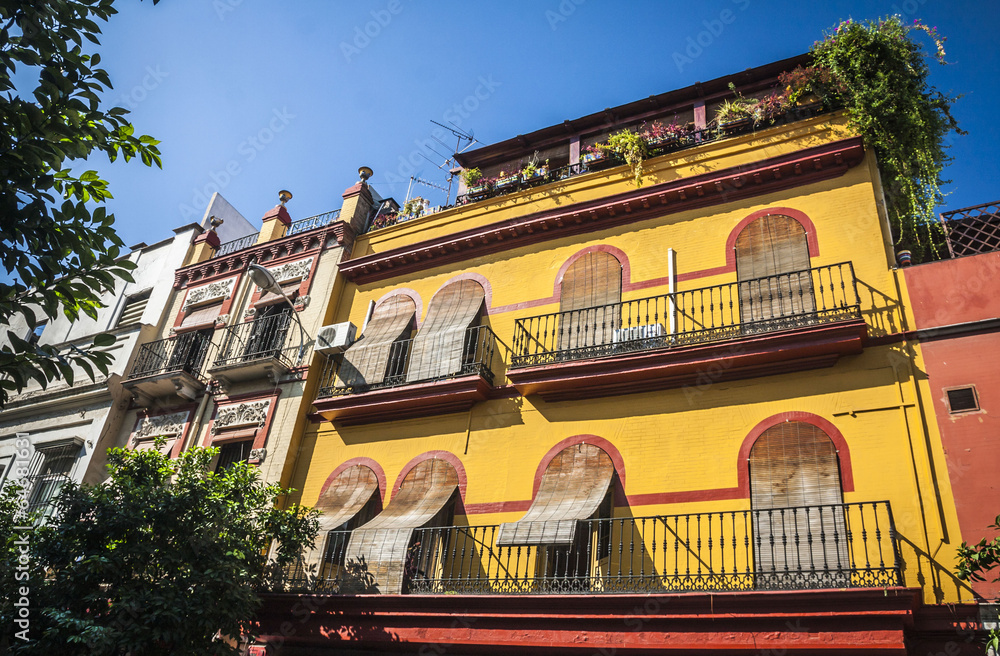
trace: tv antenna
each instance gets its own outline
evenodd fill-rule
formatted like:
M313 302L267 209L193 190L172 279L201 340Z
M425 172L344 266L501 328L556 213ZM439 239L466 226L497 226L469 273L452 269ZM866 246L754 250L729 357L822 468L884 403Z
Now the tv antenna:
M406 201L410 200L410 193L414 182L438 189L446 191L446 205L450 205L452 187L455 175L452 170L456 162L456 156L472 147L475 143L480 143L475 138L472 132L466 132L450 121L448 126L433 120L431 122L451 132L456 139L456 143L452 156L445 156L432 148L433 152L445 159L441 164L437 164L421 152L419 154L439 169L444 169L448 172L447 181L447 187L418 178L411 175L406 197ZM447 150L448 146L432 134L432 138Z

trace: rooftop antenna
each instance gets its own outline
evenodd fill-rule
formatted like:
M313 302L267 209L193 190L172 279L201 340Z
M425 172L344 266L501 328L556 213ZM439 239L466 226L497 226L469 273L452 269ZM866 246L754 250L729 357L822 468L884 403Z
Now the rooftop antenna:
M447 183L447 187L445 187L416 178L411 177L411 187L413 181L446 191L446 201L445 205L451 205L451 193L453 182L455 175L452 171L456 162L456 156L472 147L474 144L479 143L471 132L466 132L450 121L448 121L449 125L445 125L431 119L431 122L451 132L456 137L456 145L454 150L452 156L446 158L442 164L438 165L438 170L443 168L448 171ZM462 142L468 142L464 147ZM407 196L409 199L409 189ZM434 139L441 143L440 140Z

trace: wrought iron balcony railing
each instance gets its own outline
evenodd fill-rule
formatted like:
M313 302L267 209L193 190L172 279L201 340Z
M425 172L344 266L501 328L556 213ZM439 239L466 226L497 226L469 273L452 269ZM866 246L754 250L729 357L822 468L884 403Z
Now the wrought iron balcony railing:
M298 221L292 222L286 232L285 236L291 236L317 228L324 227L338 220L340 216L341 209L335 210L312 216Z
M272 315L258 318L252 321L227 326L219 353L214 363L214 367L247 364L267 360L276 360L288 368L301 363L300 356L304 345L288 344L293 340L297 342L302 338L296 331L290 330L290 325L293 320L289 313L284 311Z
M737 511L588 520L579 522L573 546L496 546L498 526L455 526L415 530L405 565L405 592L417 594L505 594L642 593L889 587L902 585L900 553L890 503L882 501ZM325 538L321 561L292 568L288 581L293 587L336 594L359 573L354 563L344 562L350 531L330 531Z
M609 356L653 349L671 348L820 324L860 318L860 305L852 263L846 262L827 266L589 308L554 313L515 320L511 368Z
M411 371L413 347L416 338L397 341L391 345L386 362L385 377L380 381L358 384L347 375L341 359L328 358L322 374L318 398L327 398L419 383L477 374L492 385L498 377L502 377L506 367L504 353L510 349L493 333L489 326L476 326L467 329L460 364L451 371L442 374L439 367L430 367L436 371L429 375L422 375L416 370ZM423 349L433 357L437 350L433 342L423 344Z
M146 343L141 346L135 362L127 379L129 380L182 371L196 376L200 374L206 355L211 344L211 335L203 332L189 332L166 339Z
M212 257L222 257L255 245L259 236L258 232L233 240L221 244L219 248Z

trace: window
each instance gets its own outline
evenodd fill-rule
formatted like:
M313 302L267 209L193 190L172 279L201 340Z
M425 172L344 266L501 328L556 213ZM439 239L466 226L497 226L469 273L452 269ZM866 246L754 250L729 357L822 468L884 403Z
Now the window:
M782 215L768 215L754 221L742 229L735 242L735 250L742 323L747 323L814 312L815 308L807 238L804 228L797 220Z
M361 335L344 353L344 360L338 375L338 385L351 386L361 386L385 382L389 370L402 376L403 350L396 342L410 338L415 321L415 303L409 296L397 294L383 301L376 306L370 320Z
M12 465L13 456L0 457L0 489L2 489L9 475L9 470Z
M767 429L753 444L749 460L755 560L759 587L769 587L769 576L778 580L790 573L804 576L826 574L824 584L845 583L828 576L850 569L838 456L834 443L819 427L803 422L785 422Z
M566 350L612 343L614 331L620 327L622 276L622 264L611 254L600 250L586 253L574 261L564 273L560 288L560 323L557 350Z
M117 324L118 327L139 323L144 312L151 294L151 290L145 290L145 291L129 296L126 300Z
M252 446L252 440L246 440L226 444L221 447L215 471L220 472L230 467L239 462L246 462L249 458L250 453Z
M974 385L945 390L947 395L950 414L978 411L980 408L977 391Z
M209 324L214 324L221 312L223 302L220 302L189 309L186 313L183 320L178 328L182 329L194 327L203 327Z
M70 444L39 449L30 468L31 473L24 479L30 491L28 513L40 511L43 517L49 517L54 511L52 503L59 493L64 484L68 482L80 451L80 445L75 442Z
M474 280L466 279L453 282L440 289L431 300L424 323L413 340L406 379L409 383L440 378L461 372L468 352L466 341L469 328L478 324L484 304L485 293L481 284Z

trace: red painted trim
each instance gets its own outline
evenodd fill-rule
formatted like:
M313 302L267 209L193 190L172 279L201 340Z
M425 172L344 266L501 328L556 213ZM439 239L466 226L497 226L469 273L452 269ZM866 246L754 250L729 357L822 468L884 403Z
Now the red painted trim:
M477 373L451 379L394 387L361 393L317 399L313 404L316 411L330 421L337 421L341 427L468 411L475 404L490 398L491 385Z
M217 437L212 434L212 428L217 415L220 408L247 401L272 399L272 403L268 406L268 410L264 425L256 429L252 449L262 448L266 445L268 433L273 422L281 391L280 387L275 389L262 392L254 392L228 397L220 397L215 399L214 408L211 418L207 426L206 436L203 442L203 446L211 446L217 443L224 443L231 436L224 434Z
M551 460L562 451L571 446L579 444L588 444L598 447L607 454L612 461L618 477L618 484L621 489L616 491L616 496L620 499L624 498L624 488L626 481L626 473L623 459L620 453L612 443L601 437L590 434L581 434L566 438L551 448L542 459L536 471L533 483L532 500L537 495L543 475Z
M378 481L380 501L385 505L387 482L385 472L379 463L373 459L366 457L354 457L342 463L337 467L333 471L328 477L321 488L319 498L323 495L334 479L347 469L354 466L365 466L372 470Z
M802 422L815 426L824 432L833 442L837 450L840 468L842 492L854 492L854 482L849 447L840 430L828 420L812 413L793 411L777 414L763 420L754 427L743 441L739 452L737 465L739 490L748 498L750 494L749 468L748 463L752 447L756 440L768 429L776 425L786 422Z
M376 301L375 309L385 301L395 296L400 295L406 296L413 300L415 307L415 314L417 327L421 326L423 319L423 303L419 293L412 289L407 287L393 289L385 294Z
M807 238L807 242L810 258L819 257L819 246L814 223L806 214L796 209L785 207L770 207L755 212L742 219L731 232L727 240L725 253L728 271L736 271L735 250L735 242L744 228L754 221L767 216L774 215L786 216L795 220L802 226Z
M435 450L426 452L415 457L408 462L400 472L392 489L392 493L393 499L399 491L401 486L409 472L418 464L424 461L435 459L444 460L453 466L457 474L459 481L459 490L463 505L465 497L467 485L467 477L464 466L459 458L450 452L442 450Z
M268 261L267 268L274 268L287 263L301 261L312 257L313 261L311 265L309 273L299 281L298 294L296 298L300 298L308 293L315 275L322 252L318 247L309 253L297 253L292 256ZM253 293L246 309L255 307L263 295L263 290L258 288ZM292 302L297 303L297 299Z
M749 495L744 493L740 487L734 488L723 488L696 490L628 495L628 506L636 506L681 503L688 503L705 501L732 500L749 498Z
M189 404L184 406L175 407L168 410L152 413L147 411L137 413L135 422L131 431L131 435L135 433L143 419L153 417L160 416L182 412L186 410L188 414L181 432L177 437L169 457L173 459L178 457L186 441L188 434L191 429L193 411L198 407L194 404Z
M663 217L674 213L738 201L839 177L863 160L864 148L860 138L854 137L747 164L684 178L638 190L525 215L491 224L348 260L339 264L340 271L349 281L361 284L382 280L490 254L534 245L543 242Z
M185 303L192 290L195 290L214 282L218 282L232 278L234 279L231 293L227 298L223 299L219 314L221 316L229 313L239 290L239 286L243 277L243 273L238 273L232 276L221 278L193 287L189 287L184 295ZM175 320L173 327L179 330L184 318L187 314L184 309L184 303L182 303ZM195 330L204 329L217 324L213 323L202 326L191 326L181 332L189 332ZM232 324L232 317L230 321Z

